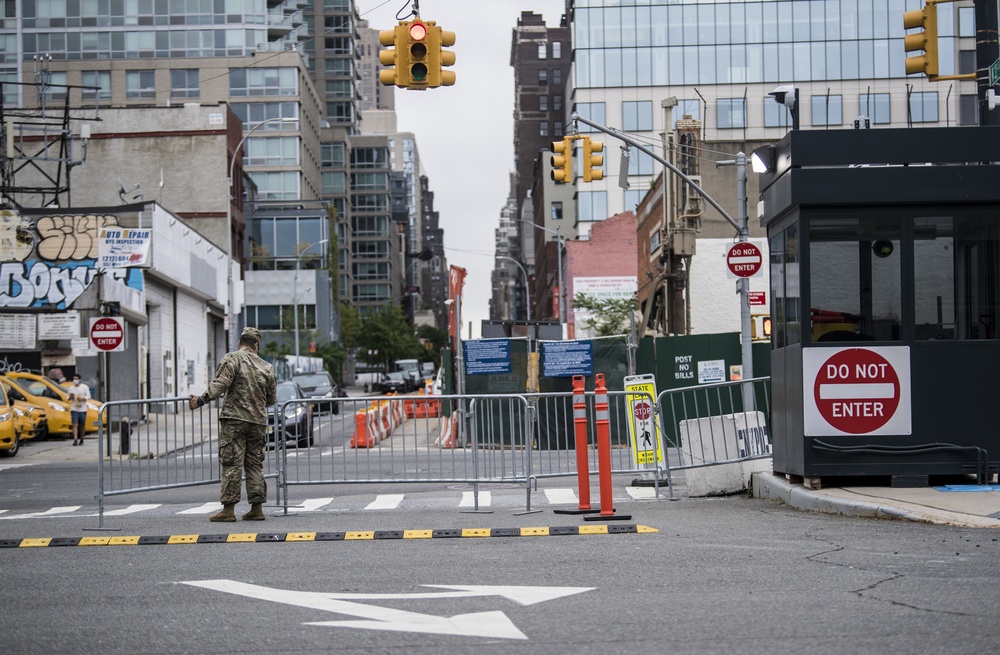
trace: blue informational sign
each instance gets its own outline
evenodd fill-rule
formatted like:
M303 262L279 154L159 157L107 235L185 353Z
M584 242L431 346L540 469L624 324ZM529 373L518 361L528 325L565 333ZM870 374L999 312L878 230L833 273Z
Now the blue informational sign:
M587 340L583 341L560 341L540 342L542 347L542 376L547 377L571 377L575 375L589 376L593 374L593 352L592 341Z
M511 373L511 366L510 343L508 339L482 339L463 342L465 361L465 375L498 374Z

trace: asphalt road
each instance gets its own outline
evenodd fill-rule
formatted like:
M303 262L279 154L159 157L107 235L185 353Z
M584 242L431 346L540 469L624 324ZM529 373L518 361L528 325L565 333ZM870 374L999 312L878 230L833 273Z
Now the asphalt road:
M540 500L541 513L522 515L524 490L508 484L490 487L492 513L468 513L459 506L463 485L322 486L297 489L295 500L323 496L333 499L324 508L282 516L272 507L264 523L209 524L205 514L181 513L218 497L214 486L178 489L114 498L109 510L140 503L158 504L157 509L107 518L108 531L94 531L94 466L83 463L36 463L9 469L2 459L0 471L0 539L224 534L518 528L566 526L649 526L657 532L550 536L378 539L290 542L0 548L5 607L0 613L0 648L6 653L245 653L394 652L446 654L536 653L563 654L647 652L689 653L780 652L836 654L982 653L993 649L1000 634L1000 534L993 531L811 514L743 496L675 501L635 501L615 482L616 511L631 515L629 522L586 522L575 516L557 515ZM391 509L366 509L382 493L406 497ZM44 515L55 506L83 506L65 515Z

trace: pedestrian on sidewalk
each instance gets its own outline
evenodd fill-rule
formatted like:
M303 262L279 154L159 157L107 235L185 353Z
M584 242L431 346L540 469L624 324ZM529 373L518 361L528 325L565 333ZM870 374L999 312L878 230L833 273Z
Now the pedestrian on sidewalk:
M224 509L209 518L214 522L235 522L234 508L241 498L241 480L245 471L247 498L252 508L242 516L243 520L265 520L262 505L266 500L266 483L263 472L263 463L267 425L267 407L276 402L276 379L272 366L258 355L261 332L256 328L246 327L239 338L239 350L226 354L220 363L214 379L209 383L208 390L200 396L190 395L189 406L192 411L226 394L219 415L220 428L219 456L222 467L220 499Z
M82 445L86 431L86 423L88 406L87 401L91 398L89 387L81 383L81 376L75 373L72 378L73 384L67 390L68 397L70 402L71 418L71 427L73 438L73 446Z

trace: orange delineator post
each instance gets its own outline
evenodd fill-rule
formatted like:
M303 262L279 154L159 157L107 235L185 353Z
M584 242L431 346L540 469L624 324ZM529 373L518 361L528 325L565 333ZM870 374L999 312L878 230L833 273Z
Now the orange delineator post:
M608 394L603 373L595 375L595 409L596 419L595 423L598 452L598 462L600 497L600 513L596 516L586 516L584 520L625 520L630 519L631 515L615 515L614 508L611 468L610 435L610 418Z
M589 474L588 443L585 386L585 376L575 374L572 378L573 392L573 411L576 460L578 475L578 491L579 503L578 510L554 510L554 513L571 514L589 513L595 511L591 507Z

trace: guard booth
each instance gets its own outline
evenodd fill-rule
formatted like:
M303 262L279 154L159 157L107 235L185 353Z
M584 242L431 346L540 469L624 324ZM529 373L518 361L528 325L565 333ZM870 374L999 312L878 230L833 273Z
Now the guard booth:
M825 476L891 476L893 485L926 485L930 475L975 474L980 485L997 472L1000 461L1000 343L997 321L1000 291L1000 127L792 131L778 144L753 152L769 169L761 178L763 221L769 241L772 294L772 427L774 472L804 477L812 485Z

